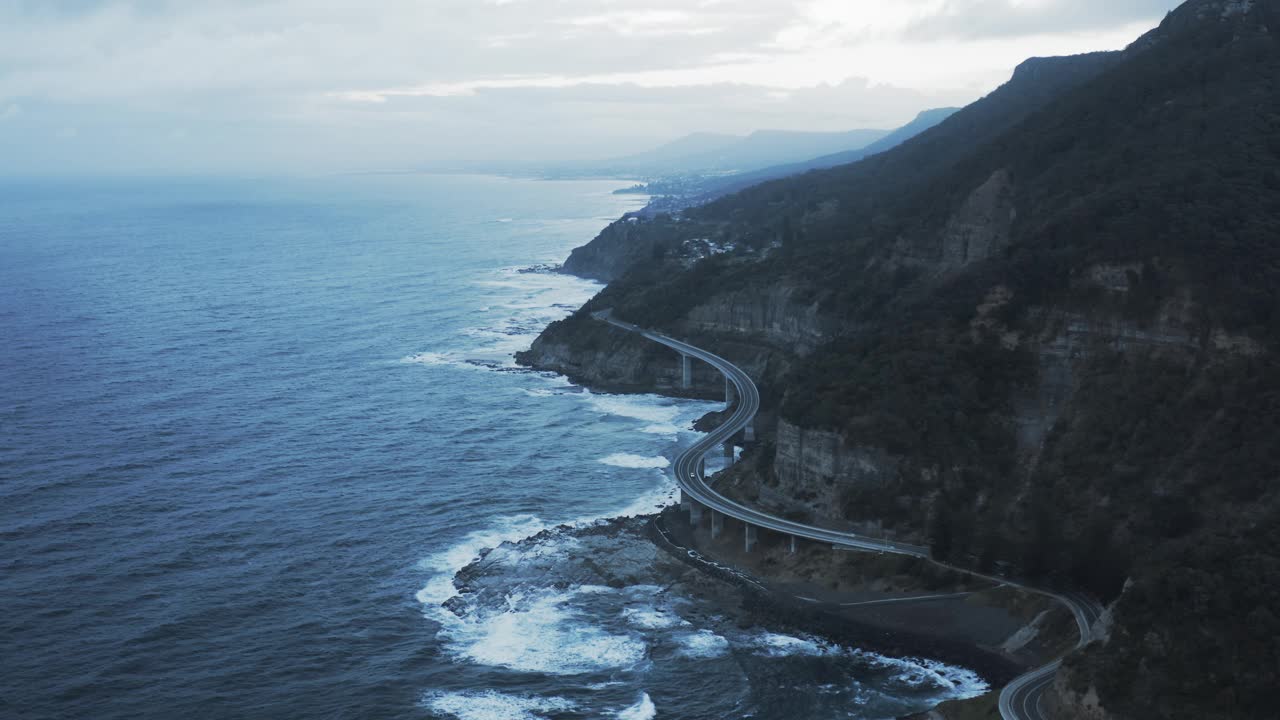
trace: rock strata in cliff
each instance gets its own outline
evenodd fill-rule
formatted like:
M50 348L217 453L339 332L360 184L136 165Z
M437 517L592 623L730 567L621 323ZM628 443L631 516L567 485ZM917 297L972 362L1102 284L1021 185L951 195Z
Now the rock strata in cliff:
M837 332L837 323L820 312L819 304L808 289L793 283L777 282L762 288L750 288L714 296L711 300L694 308L677 324L686 335L711 335L757 342L800 355L805 355Z
M825 519L829 523L843 520L844 495L851 488L882 485L897 475L899 461L880 448L850 447L839 433L828 430L803 428L783 419L778 422L776 434L776 452L773 466L779 487L817 517Z
M694 391L688 392L681 387L681 370L678 356L667 349L636 334L622 331L580 314L549 326L532 344L530 349L516 354L517 362L534 368L563 374L575 382L595 389L619 392L661 392L677 395L701 394L707 395L720 386L706 369L695 368Z

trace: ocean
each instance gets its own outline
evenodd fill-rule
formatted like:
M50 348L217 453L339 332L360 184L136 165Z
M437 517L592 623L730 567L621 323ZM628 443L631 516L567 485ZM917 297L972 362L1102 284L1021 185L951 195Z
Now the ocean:
M655 585L620 587L577 583L572 574L516 572L548 557L580 557L574 532L605 518L652 512L674 496L666 468L713 402L593 393L561 377L514 367L511 355L591 296L600 285L544 270L644 198L610 193L624 181L546 181L406 174L293 179L0 180L0 718L449 718L476 720L567 718L795 717L798 706L824 717L890 718L984 688L970 671L929 661L882 658L813 637L736 624L703 598L674 596ZM533 536L539 539L486 556L499 575L482 602L465 603L454 574L491 548Z

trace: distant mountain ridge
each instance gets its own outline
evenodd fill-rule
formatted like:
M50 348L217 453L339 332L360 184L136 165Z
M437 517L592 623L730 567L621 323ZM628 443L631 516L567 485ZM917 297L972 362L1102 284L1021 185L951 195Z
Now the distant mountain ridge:
M804 161L817 157L862 148L887 136L892 131L876 129L856 129L842 132L819 132L772 130L759 130L743 136L708 133L697 133L685 136L652 150L608 161L603 164L616 169L642 173L667 174L694 172L744 172L772 166Z
M760 183L810 171L830 168L854 162L891 149L911 138L935 126L957 112L960 108L946 107L922 111L909 123L890 132L876 141L861 147L824 155L802 161L766 167L758 170L739 173L722 178L708 180L704 185L708 196L719 196L732 193Z
M697 212L717 216L733 215L740 223L757 228L770 237L778 237L779 208L775 207L774 197L806 197L809 205L833 200L846 206L864 206L878 196L892 197L893 189L934 175L972 153L972 148L987 143L1060 95L1092 79L1119 61L1122 53L1115 50L1064 57L1032 58L1019 64L1008 81L996 90L887 152L871 155L858 162L754 183L738 191L697 191L713 201ZM635 225L625 218L608 226L594 240L574 250L564 264L564 271L609 283L656 256L673 250L685 240L685 230L696 232L691 226L656 227L652 224ZM725 185L735 184L742 175L724 178Z

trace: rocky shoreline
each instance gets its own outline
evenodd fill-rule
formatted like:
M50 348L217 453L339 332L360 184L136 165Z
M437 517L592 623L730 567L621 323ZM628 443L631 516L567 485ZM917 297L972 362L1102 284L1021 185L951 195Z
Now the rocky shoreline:
M592 524L560 526L486 550L454 575L455 596L446 601L445 641L466 656L483 656L487 662L530 671L550 662L576 670L595 662L594 654L623 655L628 636L643 635L642 656L625 656L623 665L639 661L651 666L647 673L681 674L692 657L703 672L724 672L751 696L752 707L765 709L768 716L785 716L789 702L833 702L834 693L845 693L845 703L870 691L878 712L904 716L947 700L979 694L1016 674L1016 666L965 647L852 623L767 588L762 581L681 545L668 527L670 508L663 513L603 520ZM541 618L553 605L564 618L582 617L595 628L548 626L546 630L562 639L593 633L600 642L588 652L550 640L548 649L531 647L528 642L543 644ZM523 627L518 637L497 643L474 643L482 628L505 621L508 627ZM795 698L794 687L826 688L827 699ZM807 710L822 715L841 705L812 705ZM708 707L695 716L717 716L710 706L724 700L707 698ZM668 683L666 692L680 696Z
M988 593L977 605L958 602L926 612L905 603L873 613L851 613L835 604L803 601L770 567L750 564L758 560L715 546L707 534L691 527L674 506L644 520L643 531L654 547L684 567L713 581L696 589L707 594L707 585L724 585L709 595L718 605L732 611L740 622L826 638L837 644L895 658L925 658L973 670L995 689L1054 654L1074 629L1067 622L1041 622L1053 612L1037 598L1028 598L1019 593ZM575 328L552 327L558 332L543 332L530 350L516 354L518 364L565 375L575 383L602 393L655 393L675 397L718 398L722 381L709 371L694 378L693 388L681 389L671 357L655 345L575 316L559 324ZM867 580L864 568L862 582L844 590L849 598L900 601L905 589L921 579L897 576L897 592L887 591L881 582ZM828 567L814 555L833 554L831 548L816 548L795 564L817 578L836 576L842 569ZM965 587L966 579L958 576L928 580L938 594ZM712 412L696 421L694 429L705 433L723 422L724 412ZM687 573L668 563L672 585L689 584ZM1028 639L1009 650L1003 647L1020 634ZM937 615L944 612L955 616L948 623L937 623ZM969 702L983 704L995 695L990 692ZM775 419L767 414L760 422L771 428ZM957 631L956 625L972 624L977 630ZM911 572L927 575L931 572L914 568Z
M741 570L744 558L711 546L709 538L690 527L674 506L658 514L645 518L644 533L654 546L683 566L734 589L731 594L721 589L714 594L718 604L733 611L741 622L823 637L838 644L896 658L922 657L974 670L995 690L1030 667L1053 655L1071 637L1072 627L1063 618L1041 623L1053 611L1037 599L1004 596L987 598L983 606L951 605L945 611L955 613L955 624L987 625L982 631L956 632L952 626L935 632L929 622L919 623L906 603L892 613L882 612L855 617L832 604L814 604L800 599L764 566ZM565 349L564 362L546 364L547 347L538 347L517 357L524 364L568 374L573 381L604 392L657 393L672 396L708 397L706 387L685 391L675 386L674 378L660 378L657 382L611 381L590 372L574 372L574 354ZM641 355L630 365L652 371L651 347L626 348ZM874 581L854 595L892 599L903 593L883 592ZM712 412L697 421L694 428L705 433L720 423L724 414ZM1030 638L1009 651L1001 647L1020 634ZM962 587L965 580L955 577L931 582L954 583L951 588ZM983 704L994 696L993 692L963 703ZM619 349L599 347L596 351L605 354ZM992 625L992 614L1006 615ZM601 362L590 362L587 367L601 367ZM813 571L820 577L825 567ZM813 565L809 557L800 563ZM619 340L628 345L630 337ZM947 592L945 584L937 592ZM954 700L944 703L954 708ZM819 552L833 553L828 547Z
M716 561L692 548L679 544L666 526L668 522L682 522L677 516L679 510L670 509L650 517L647 527L649 537L657 546L681 562L739 588L741 595L742 610L762 625L820 636L842 645L850 646L893 657L923 657L974 670L995 689L1023 672L1023 668L1010 659L979 647L945 638L887 628L842 617L822 605L804 602L793 595L775 589L746 573Z

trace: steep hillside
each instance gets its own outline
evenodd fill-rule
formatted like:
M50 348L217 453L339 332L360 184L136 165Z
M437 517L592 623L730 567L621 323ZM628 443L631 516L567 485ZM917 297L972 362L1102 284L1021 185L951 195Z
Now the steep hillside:
M741 363L758 381L776 425L752 451L762 469L742 498L818 523L879 528L900 539L929 542L938 557L1090 592L1112 603L1108 639L1071 658L1057 685L1060 717L1269 718L1279 658L1280 551L1273 546L1280 501L1280 167L1280 0L1191 0L1123 53L1029 60L1002 88L899 147L851 165L767 183L676 217L635 224L586 246L602 257L634 253L587 309L610 307L623 318L693 339ZM591 379L634 342L578 314L548 329L523 360ZM660 376L665 359L653 354L624 368L633 379Z
M1064 58L1035 58L1020 64L1007 84L893 150L857 163L757 185L675 218L668 216L633 220L628 218L613 223L588 244L575 250L564 264L566 272L610 282L637 264L668 256L685 260L701 257L700 247L685 247L685 241L702 237L733 242L736 249L761 253L798 231L825 232L827 228L849 228L850 215L864 217L907 187L947 171L959 161L1041 107L1062 92L1092 78L1119 58L1120 53L1098 53Z

